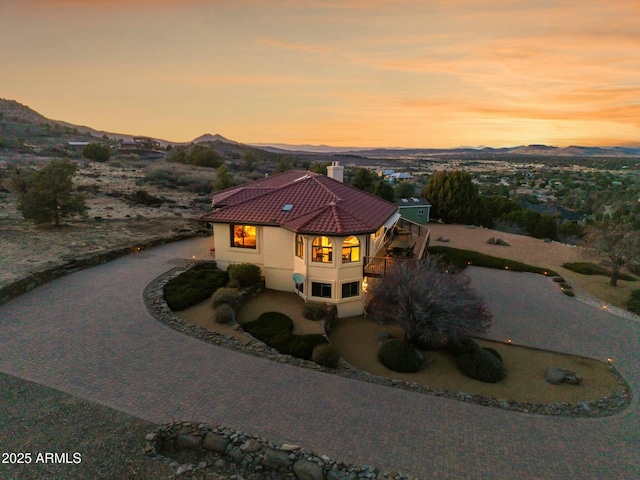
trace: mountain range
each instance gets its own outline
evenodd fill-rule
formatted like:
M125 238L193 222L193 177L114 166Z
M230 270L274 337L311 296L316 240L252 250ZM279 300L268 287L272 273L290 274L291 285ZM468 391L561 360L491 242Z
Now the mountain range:
M257 143L247 145L273 153L288 154L309 154L346 155L360 157L410 157L457 154L490 156L517 155L547 156L598 157L640 157L640 146L610 147L589 147L579 146L559 147L535 144L533 145L497 148L485 147L464 147L445 149L419 148L374 148L352 147L335 147L327 145L293 145L278 143ZM91 137L108 138L124 141L130 141L137 135L115 133L98 130L85 126L75 125L64 121L48 119L27 106L15 101L0 98L0 147L9 145L19 139L25 139L25 132L34 133L25 128L21 138L19 125L31 125L37 130L46 130L49 134L52 128L59 134L65 134L67 141L79 136L81 141ZM181 145L205 142L216 142L239 146L243 145L218 134L207 133L195 138L190 142L174 142L162 139L154 139L164 147L168 145Z

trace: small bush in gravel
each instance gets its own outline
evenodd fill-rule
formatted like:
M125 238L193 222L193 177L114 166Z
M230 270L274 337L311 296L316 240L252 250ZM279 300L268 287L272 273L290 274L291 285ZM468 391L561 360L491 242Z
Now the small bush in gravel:
M218 289L213 295L213 307L216 308L221 305L226 304L235 310L235 309L239 308L240 304L241 293L239 289L223 287Z
M419 368L422 362L416 350L413 346L402 340L391 339L381 343L378 353L378 359L384 366L395 372L409 373L416 372Z
M562 289L562 292L566 295L571 297L575 297L575 295L573 291L568 289Z
M479 350L480 348L476 341L469 337L464 337L459 339L450 341L446 346L446 350L447 350L457 357L467 353L472 353Z
M257 285L261 282L261 271L259 266L251 264L244 263L242 264L234 264L229 266L227 271L229 275L230 280L237 280L240 284L241 288L246 288Z
M498 382L506 377L506 369L500 360L492 353L484 349L481 349L472 353L468 353L461 355L458 359L458 366L463 374L473 379L487 383L494 383Z
M336 348L332 345L328 343L324 343L315 347L312 353L312 361L320 365L334 369L338 367L340 359L340 355Z
M634 290L633 292L632 290L630 297L628 301L628 310L639 315L640 315L640 290Z
M553 277L552 281L557 283L561 283L565 282L565 279L562 277L557 276L559 277Z
M163 290L165 300L171 310L180 311L205 300L215 291L226 284L228 280L227 273L218 269L213 261L199 264L169 281L165 286Z
M218 305L215 309L215 321L220 324L225 324L232 323L235 319L235 314L233 308L229 305L225 303L225 304Z
M326 315L327 311L326 305L322 303L316 302L306 302L303 308L303 316L308 319L312 320L317 321L323 320Z
M572 288L571 285L565 282L561 282L563 283L559 283L560 288L565 289L570 289Z
M326 338L321 334L295 335L292 333L293 327L293 321L287 316L278 312L265 312L257 320L244 324L243 329L253 336L281 353L308 360L311 360L314 348L324 343L328 343Z
M502 364L503 360L502 357L498 351L490 347L485 347L481 349L484 350L492 354L498 358Z

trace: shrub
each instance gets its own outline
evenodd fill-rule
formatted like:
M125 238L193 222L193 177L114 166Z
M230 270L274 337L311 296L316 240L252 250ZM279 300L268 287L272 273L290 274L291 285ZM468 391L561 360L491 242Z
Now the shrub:
M632 290L628 303L628 310L639 315L640 315L640 290L634 290L633 292Z
M475 340L469 337L463 337L463 338L451 341L446 345L446 349L454 355L454 356L458 357L464 354L476 352L481 349Z
M458 366L463 374L473 379L488 383L494 383L498 382L506 377L506 369L500 360L492 353L483 348L475 352L464 354L458 358Z
M219 270L213 262L208 262L199 264L171 280L166 284L163 290L165 300L171 310L179 311L201 302L210 297L213 292L227 283L228 278L226 272Z
M240 302L241 294L240 290L233 288L222 287L217 290L213 295L213 307L216 308L221 305L225 304L229 305L232 309L236 310L240 306Z
M250 264L245 263L241 264L233 264L228 267L228 272L230 280L236 280L241 284L241 288L245 288L257 285L261 282L261 272L260 267Z
M324 343L328 343L326 338L321 334L296 335L292 334L293 326L292 320L287 316L278 312L265 312L257 320L244 324L243 329L258 339L281 353L308 360L311 360L314 348Z
M502 364L503 362L503 361L502 357L498 351L490 347L485 347L481 349L487 351L495 356L499 359Z
M586 275L599 275L609 277L611 277L611 271L607 268L601 265L589 262L571 262L561 265L565 268L574 272ZM617 275L619 280L630 281L636 281L636 278L621 272Z
M564 283L565 281L566 280L562 277L558 276L552 279L553 282L560 283Z
M444 263L452 264L460 270L464 270L469 265L491 268L524 272L536 273L555 277L557 273L551 270L526 264L512 260L496 257L469 250L457 249L450 247L438 246L428 247L429 254L442 255Z
M308 319L316 321L319 321L324 319L326 315L327 311L326 305L322 303L316 302L306 302L303 308L303 316Z
M240 282L236 279L231 279L233 280L229 280L229 281L226 286L228 287L226 288L240 289L241 287L241 286Z
M235 314L233 308L228 304L224 303L219 305L215 308L215 321L220 324L226 324L231 323L235 321Z
M378 352L378 359L384 366L395 372L409 373L416 372L419 368L422 362L413 346L404 341L395 339L391 339L382 343Z
M109 160L111 152L111 148L107 145L105 145L98 143L90 143L85 146L82 152L82 156L88 159L100 162L105 162Z
M572 288L571 285L565 282L560 282L562 283L559 283L560 288L565 289L570 289Z
M317 346L313 349L311 360L320 365L331 368L337 368L339 364L340 355L336 348L332 345L328 343L324 343Z
M562 292L566 295L571 297L575 297L574 291L566 289L562 289Z

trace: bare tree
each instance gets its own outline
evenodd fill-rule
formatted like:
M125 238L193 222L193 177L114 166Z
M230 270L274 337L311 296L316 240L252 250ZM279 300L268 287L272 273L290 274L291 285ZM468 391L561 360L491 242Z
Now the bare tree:
M606 257L606 265L611 269L610 286L617 286L617 282L621 267L627 267L638 266L640 263L640 232L634 230L630 230L621 225L613 226L608 226L604 225L602 229L592 226L585 237L584 240L585 245L592 248L600 255Z
M456 341L467 335L486 332L490 326L492 317L484 302L470 286L470 279L463 274L448 273L445 267L437 257L430 256L426 259L416 262L398 262L389 270L385 276L375 282L371 289L374 299L369 312L379 321L391 320L405 331L405 341L413 344L427 345L434 348L443 346L450 341Z

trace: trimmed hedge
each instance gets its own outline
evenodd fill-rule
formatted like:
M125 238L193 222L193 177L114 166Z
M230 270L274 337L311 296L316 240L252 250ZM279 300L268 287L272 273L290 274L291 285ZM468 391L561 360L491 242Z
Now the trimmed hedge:
M391 339L383 342L380 346L378 353L378 359L384 366L395 372L408 373L416 372L421 367L422 360L418 355L416 349L408 343L402 340L395 339Z
M166 284L163 290L164 297L170 309L174 311L179 311L201 302L210 297L213 292L227 284L228 278L227 273L217 268L214 262L200 263L171 280Z
M332 345L328 343L324 343L319 345L318 345L313 349L312 356L312 360L319 365L335 369L338 367L340 359L340 355L337 349Z
M427 249L429 254L442 255L445 264L452 264L460 270L464 270L468 265L490 268L542 274L549 276L555 276L558 274L554 271L512 260L492 256L473 251L441 246L431 246Z
M327 308L325 304L317 302L306 302L303 308L303 316L308 319L315 321L319 321L324 319L327 313Z
M241 264L233 264L229 266L227 272L231 281L235 280L240 283L241 288L246 288L258 285L261 281L261 268L253 264L243 263Z
M265 312L257 320L247 323L242 326L244 330L253 336L281 353L308 360L312 360L313 349L319 345L328 343L327 339L320 334L295 335L292 333L293 327L293 321L287 316L278 312Z
M567 269L574 272L586 275L599 275L607 277L611 277L611 270L601 265L590 262L571 262L565 263L562 266ZM637 278L630 276L619 271L618 278L619 280L628 281L637 281Z
M500 360L491 352L485 349L481 349L475 352L464 354L458 358L458 366L463 374L473 379L487 383L495 383L505 378L507 373L506 369Z
M213 295L213 307L216 308L221 305L225 304L229 305L232 309L236 310L239 308L241 301L241 291L235 288L222 287L217 290Z
M460 356L467 353L472 353L479 350L480 348L476 341L469 337L464 337L457 340L451 341L445 346L446 350L452 353L456 357Z
M628 310L636 314L640 315L640 290L634 290L633 292L632 290L628 303Z
M489 347L483 347L482 350L485 350L495 356L499 359L501 363L503 363L503 359L499 352L493 348Z

